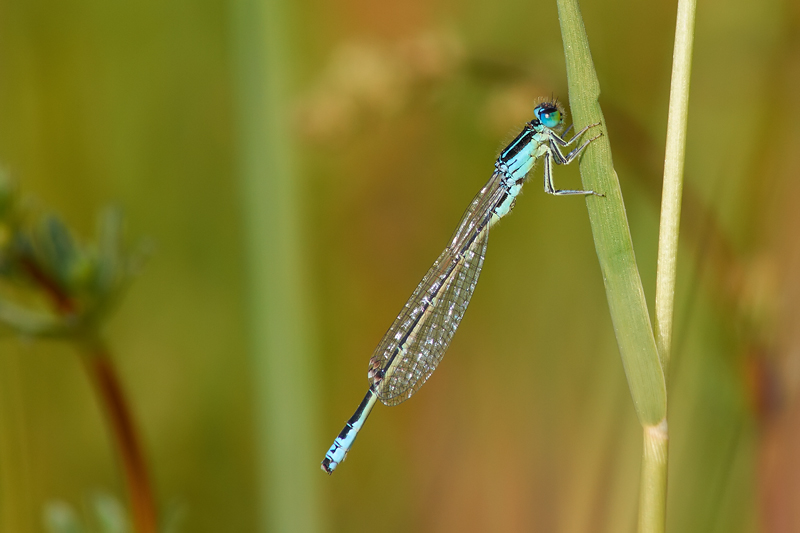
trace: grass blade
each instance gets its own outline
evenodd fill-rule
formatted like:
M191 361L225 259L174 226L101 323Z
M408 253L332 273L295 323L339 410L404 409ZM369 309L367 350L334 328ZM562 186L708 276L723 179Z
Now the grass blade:
M589 146L581 159L580 166L584 188L604 193L606 197L587 196L588 210L597 253L605 285L608 302L615 333L635 408L641 424L649 427L659 423L666 417L666 391L665 380L654 337L635 257L624 205L616 173L613 168L609 139L598 100L600 91L578 5L577 0L557 0L565 52L569 87L570 107L576 131L589 124L600 123L601 126L592 131L602 130L603 136Z

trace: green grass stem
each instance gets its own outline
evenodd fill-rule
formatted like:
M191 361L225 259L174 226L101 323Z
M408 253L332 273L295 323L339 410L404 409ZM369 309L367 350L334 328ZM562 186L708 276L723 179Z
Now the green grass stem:
M678 244L688 112L688 105L694 30L696 5L696 0L679 0L670 95L659 236L658 259L655 306L656 339L666 375L671 351L673 314Z
M600 90L577 0L557 0L566 58L571 110L577 130L588 124L600 123L603 136L592 144L583 157L580 166L585 188L605 193L605 198L587 197L587 204L597 253L604 279L611 317L632 397L643 431L643 445L639 516L639 532L662 533L665 525L667 446L668 442L666 416L667 401L665 376L649 317L640 276L637 267L619 183L613 164L608 136L599 103Z
M250 347L253 359L258 463L260 530L274 532L314 532L320 529L318 484L324 477L319 470L323 440L315 438L313 418L316 406L311 358L314 344L306 302L300 229L300 201L294 164L289 105L290 46L286 37L289 3L276 0L236 0L232 5L233 61L238 111L239 169L242 197L248 282Z
M603 272L612 318L631 391L643 429L643 446L639 517L639 531L643 533L661 533L665 529L668 452L668 436L665 377L671 348L671 342L683 167L684 162L695 4L695 0L679 0L670 103L659 243L656 303L656 334L654 338L650 326L617 179L613 167L607 133L588 150L580 165L585 187L604 192L608 203L592 197L587 199L597 252ZM603 121L598 101L600 92L578 6L577 0L558 0L570 90L570 105L577 127ZM648 395L647 386L655 387Z
M667 485L668 444L668 431L666 418L659 425L645 427L643 433L643 447L640 492L638 532L643 533L662 533L665 528Z
M655 324L656 340L665 376L667 373L671 353L678 244L688 113L688 106L696 5L696 0L679 0L678 7L670 96L660 223L655 306ZM668 453L668 432L666 419L658 427L645 428L639 520L639 532L664 532L666 511Z

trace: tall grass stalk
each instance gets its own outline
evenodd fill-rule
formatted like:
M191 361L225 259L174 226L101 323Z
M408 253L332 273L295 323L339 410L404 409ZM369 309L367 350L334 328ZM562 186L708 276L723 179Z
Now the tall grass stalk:
M660 424L643 427L643 443L639 506L638 529L639 533L661 533L665 530L667 483L668 445L668 430L666 418Z
M696 0L679 0L674 52L669 108L660 222L655 309L656 340L666 374L670 357L672 338L672 331L678 240L680 220L687 125L689 92L696 5Z
M603 274L613 323L632 396L643 431L643 446L638 530L643 533L662 533L665 528L667 484L668 446L666 371L670 353L680 207L695 4L694 0L679 0L670 106L659 246L656 307L656 336L650 325L618 183L613 167L607 133L602 125L604 137L592 145L581 162L581 170L586 188L605 192L606 199L587 198L590 218L598 256ZM603 123L598 100L600 92L577 0L557 0L566 56L571 108L577 128L596 122Z
M671 353L678 244L686 139L691 68L696 6L696 0L679 0L678 5L669 108L659 238L655 307L655 328L656 340L665 375L668 375L668 367ZM645 428L639 522L639 532L659 532L665 529L667 484L668 444L668 427L665 419L658 427Z
M317 475L320 480L318 449L312 448L314 442L312 417L315 405L311 357L313 342L303 285L300 231L299 194L294 170L288 83L291 48L286 37L289 2L277 0L235 0L232 5L233 61L238 113L239 172L241 185L248 278L249 327L256 399L256 422L260 496L257 506L261 515L261 532L314 532L320 529Z

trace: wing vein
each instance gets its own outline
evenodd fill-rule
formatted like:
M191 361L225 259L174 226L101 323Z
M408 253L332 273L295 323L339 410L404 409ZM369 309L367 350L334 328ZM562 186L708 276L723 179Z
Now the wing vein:
M499 173L495 174L473 200L463 216L448 245L426 274L376 349L371 359L369 376L380 400L387 405L395 405L411 397L428 379L440 362L462 318L474 291L482 266L488 242L488 235L494 209L506 194Z

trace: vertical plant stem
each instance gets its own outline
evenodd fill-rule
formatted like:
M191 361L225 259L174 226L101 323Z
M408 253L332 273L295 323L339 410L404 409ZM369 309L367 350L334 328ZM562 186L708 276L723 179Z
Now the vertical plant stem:
M696 5L696 0L679 0L678 5L669 108L659 239L655 307L655 329L657 346L666 377L671 353L678 244L688 112L688 105ZM639 522L639 532L664 532L666 515L668 449L668 427L665 419L660 425L644 429L644 445Z
M154 498L144 456L127 403L106 347L98 338L81 344L84 353L82 358L84 365L105 410L124 471L130 500L132 521L134 529L137 533L157 533L157 516Z
M639 517L639 532L644 533L661 533L665 530L668 449L667 402L665 373L672 314L672 294L674 290L674 258L677 241L677 224L672 237L672 279L668 282L669 302L664 308L667 322L660 323L659 331L666 327L666 345L656 342L650 323L634 255L621 194L611 158L610 147L598 101L600 92L577 0L557 0L566 56L571 108L578 129L587 124L600 123L604 137L594 142L580 162L585 188L606 193L605 199L586 198L597 252L603 274L613 323L631 393L643 431L643 445ZM679 201L681 188L679 184L677 190L669 192ZM683 28L679 15L678 36ZM684 84L688 92L688 73ZM676 58L680 46L676 42Z
M84 365L96 390L101 404L107 415L119 459L122 463L130 504L130 511L135 533L156 533L158 521L154 495L139 437L132 415L105 345L95 332L84 332L76 331L73 338L81 351ZM33 259L23 262L26 272L49 298L57 312L64 316L73 315L78 307L75 302Z
M232 5L233 60L236 86L239 154L238 161L242 198L248 283L250 351L253 359L260 501L261 532L317 532L321 527L318 485L322 479L319 468L319 439L315 438L312 417L317 406L312 362L313 328L306 304L300 225L300 200L294 164L289 94L290 46L287 36L289 2L278 0L235 0Z
M663 532L665 527L666 508L668 441L667 423L665 418L659 425L645 427L643 431L643 447L640 494L639 517L638 531L644 533Z
M664 368L667 373L671 349L674 300L678 243L688 112L688 105L696 5L696 0L679 0L670 95L659 238L656 294L655 301L655 322L657 343Z

